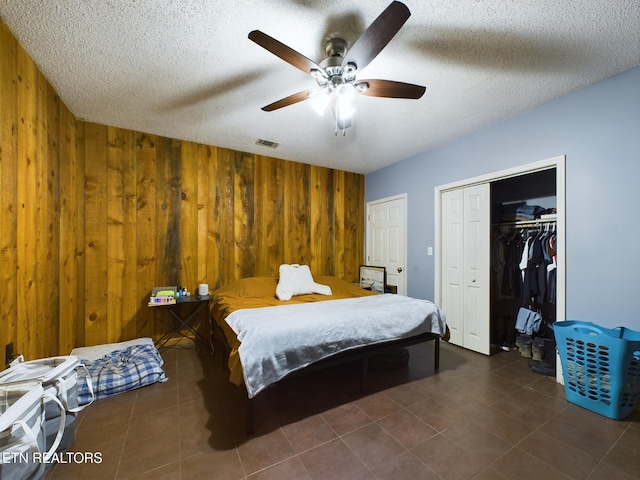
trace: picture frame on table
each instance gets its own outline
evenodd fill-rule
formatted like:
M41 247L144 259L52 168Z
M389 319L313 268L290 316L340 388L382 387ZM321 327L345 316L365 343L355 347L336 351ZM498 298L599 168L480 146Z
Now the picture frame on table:
M381 293L384 293L386 282L386 267L364 265L360 265L359 279L360 287L366 289Z

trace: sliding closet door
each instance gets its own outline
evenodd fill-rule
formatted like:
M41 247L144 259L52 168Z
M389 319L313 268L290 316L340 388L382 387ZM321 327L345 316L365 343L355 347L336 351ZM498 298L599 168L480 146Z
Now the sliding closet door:
M489 184L481 184L442 192L441 201L441 228L442 282L441 307L447 317L447 323L451 332L450 342L487 355L490 351L489 254L490 192Z

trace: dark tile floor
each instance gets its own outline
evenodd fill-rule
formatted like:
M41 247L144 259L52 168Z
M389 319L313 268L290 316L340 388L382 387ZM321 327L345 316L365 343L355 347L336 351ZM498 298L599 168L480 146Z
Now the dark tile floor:
M223 480L380 479L517 479L640 479L640 411L624 421L614 421L566 402L563 387L550 378L534 374L518 352L504 352L488 357L444 343L442 348L440 373L432 373L432 344L412 346L409 366L399 370L371 372L368 396L359 395L359 370L354 366L345 366L290 380L262 394L256 413L256 433L248 438L244 433L245 397L242 390L228 383L218 353L212 356L197 352L194 347L173 347L162 351L169 381L96 402L78 415L76 440L69 451L101 453L102 463L58 463L47 473L47 479L219 479Z

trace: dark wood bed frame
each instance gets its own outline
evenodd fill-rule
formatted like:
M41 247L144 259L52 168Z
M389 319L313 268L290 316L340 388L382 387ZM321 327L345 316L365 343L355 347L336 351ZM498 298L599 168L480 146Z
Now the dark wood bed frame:
M372 356L385 353L391 350L429 341L434 341L434 371L439 372L440 342L440 335L433 333L424 333L416 336L365 346L339 353L314 363L302 369L289 373L283 379L319 371L324 369L357 361L361 362L361 393L366 395L368 382L369 360ZM217 334L220 338L225 351L222 357L223 369L228 370L227 362L231 349L221 328L210 314L210 334L213 338ZM247 394L246 427L247 436L254 434L254 406L257 396L249 399Z

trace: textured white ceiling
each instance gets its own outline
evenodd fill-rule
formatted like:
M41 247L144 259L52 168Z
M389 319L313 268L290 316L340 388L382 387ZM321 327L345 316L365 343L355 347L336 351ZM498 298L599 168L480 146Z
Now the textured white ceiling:
M322 49L324 38L336 32L352 44L391 0L134 0L0 0L0 15L78 119L354 172L368 173L427 150L640 64L640 0L405 0L412 14L401 30L358 78L379 78L426 85L426 94L418 101L357 96L357 115L345 136L335 136L331 112L320 118L306 101L267 114L259 108L295 92L315 87L314 80L247 39L248 32L257 28L319 63L324 57ZM259 137L281 144L274 150L254 144Z

